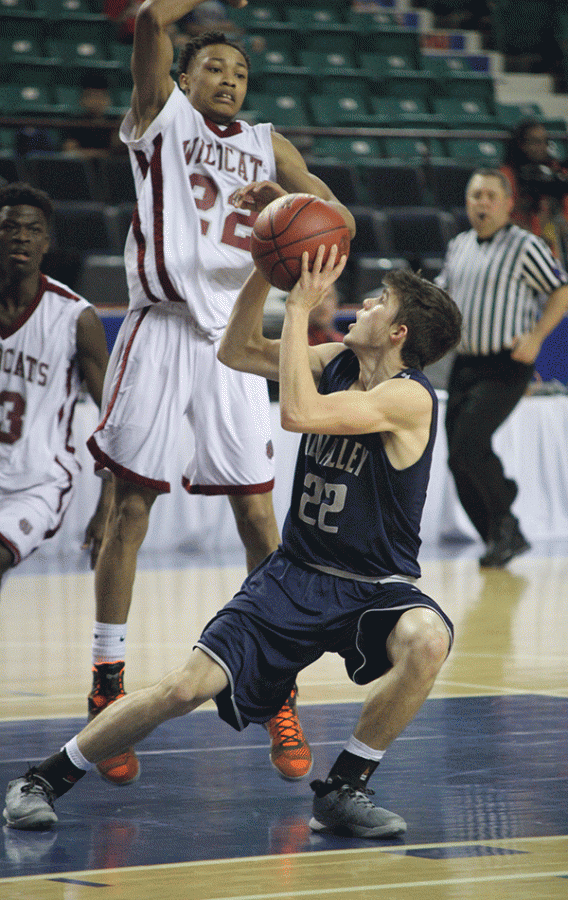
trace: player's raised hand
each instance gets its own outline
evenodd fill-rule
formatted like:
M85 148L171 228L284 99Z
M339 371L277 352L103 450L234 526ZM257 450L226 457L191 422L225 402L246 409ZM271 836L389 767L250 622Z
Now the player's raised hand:
M318 305L324 298L332 285L339 277L344 270L348 255L343 254L338 260L338 248L336 244L331 247L325 265L323 261L328 249L322 244L318 249L313 265L310 270L310 257L307 251L302 254L302 266L300 278L288 297L287 303L298 303L307 308L311 309Z
M254 182L235 191L229 199L229 202L236 207L249 209L253 211L260 212L271 202L287 193L281 186L274 182L268 181Z

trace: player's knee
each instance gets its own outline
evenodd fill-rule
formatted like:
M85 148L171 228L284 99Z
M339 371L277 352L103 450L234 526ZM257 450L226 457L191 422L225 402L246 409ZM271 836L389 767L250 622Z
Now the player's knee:
M115 506L111 520L113 524L116 537L123 542L128 543L141 544L147 532L149 521L150 506L145 498L140 493L131 492L115 497Z
M396 637L397 645L396 654L400 661L416 676L426 681L430 680L437 675L447 656L449 649L449 635L443 623L438 615L427 610L419 610L415 616L403 616L399 622Z

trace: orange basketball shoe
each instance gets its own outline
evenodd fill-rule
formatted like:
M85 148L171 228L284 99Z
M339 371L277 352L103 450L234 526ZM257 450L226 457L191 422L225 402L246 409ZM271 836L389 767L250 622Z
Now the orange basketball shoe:
M124 661L119 661L112 663L103 663L93 666L93 684L91 692L88 697L88 720L90 721L105 708L125 694L123 683L124 679ZM140 763L133 749L129 748L123 753L100 762L95 766L104 779L116 785L122 786L130 784L138 780L140 776Z
M312 769L313 761L310 747L303 734L302 727L297 715L296 700L298 693L297 685L294 685L291 694L277 715L268 721L265 725L271 740L270 760L272 764L282 778L286 780L298 780L307 776Z

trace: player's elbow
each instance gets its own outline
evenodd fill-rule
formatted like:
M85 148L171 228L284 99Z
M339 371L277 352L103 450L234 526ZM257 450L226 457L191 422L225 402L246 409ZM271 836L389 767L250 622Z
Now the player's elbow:
M217 352L217 359L223 364L233 369L242 370L242 361L239 365L240 355L230 345L222 341Z

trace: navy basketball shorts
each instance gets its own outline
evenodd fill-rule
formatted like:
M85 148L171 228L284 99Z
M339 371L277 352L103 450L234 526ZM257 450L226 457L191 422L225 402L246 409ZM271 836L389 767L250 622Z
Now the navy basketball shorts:
M329 651L343 656L348 675L355 684L367 684L381 676L391 666L386 651L387 638L404 610L420 607L430 608L440 616L447 627L451 643L453 639L453 624L437 604L414 585L406 582L370 584L322 573L292 561L280 548L252 572L234 597L205 627L196 645L222 667L230 683L215 699L220 717L237 730L242 730L249 722L264 723L275 715L289 695L298 672Z

